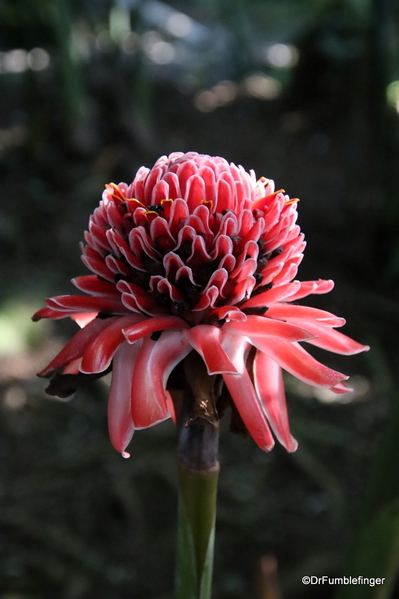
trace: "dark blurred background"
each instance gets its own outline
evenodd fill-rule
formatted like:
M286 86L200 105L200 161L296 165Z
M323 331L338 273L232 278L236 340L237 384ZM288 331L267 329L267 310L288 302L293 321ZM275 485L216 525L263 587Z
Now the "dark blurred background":
M195 151L221 156L274 180L293 197L300 197L299 222L309 242L300 279L334 278L337 288L327 296L311 297L308 302L348 318L344 332L373 347L370 353L348 358L319 352L317 356L330 366L351 375L354 394L342 397L286 379L292 428L301 448L291 456L279 447L264 455L249 438L234 437L223 425L214 592L215 599L278 599L272 585L276 563L283 599L312 599L336 597L338 587L302 586L302 575L339 575L360 558L360 574L367 576L367 566L352 539L381 539L384 547L398 546L399 451L397 411L399 303L399 4L394 0L44 0L0 0L0 234L1 253L0 322L0 599L168 599L172 597L176 511L175 432L170 422L134 435L131 460L123 460L109 445L106 421L107 382L101 381L64 403L44 395L45 382L34 377L76 329L68 322L31 324L30 317L47 296L73 292L69 278L85 273L78 245L106 182L132 181L137 169L172 151ZM389 554L391 590L381 597L399 597L394 585L398 550ZM384 532L366 529L377 513L387 515ZM384 577L387 560L373 574ZM361 598L377 597L363 587Z

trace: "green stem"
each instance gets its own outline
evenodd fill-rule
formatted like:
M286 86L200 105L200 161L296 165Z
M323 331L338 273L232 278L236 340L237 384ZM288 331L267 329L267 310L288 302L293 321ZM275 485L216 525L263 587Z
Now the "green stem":
M179 502L176 577L176 599L210 599L211 595L214 547L214 540L218 471L218 467L212 472L192 472L179 465Z
M211 595L218 474L219 470L218 455L218 440L219 434L218 419L215 405L219 389L217 377L208 376L202 361L196 353L192 352L185 361L187 383L178 420L178 448L179 462L178 471L179 495L175 599L210 599Z

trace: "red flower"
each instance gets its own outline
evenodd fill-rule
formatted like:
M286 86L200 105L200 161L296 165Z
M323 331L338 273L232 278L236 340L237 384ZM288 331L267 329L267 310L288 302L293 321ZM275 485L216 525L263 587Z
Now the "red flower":
M82 257L84 263L94 274L73 279L74 286L88 295L63 295L46 300L46 307L35 314L34 319L71 317L83 327L39 375L52 378L48 392L64 396L71 394L84 379L91 380L113 369L108 412L111 441L117 450L124 452L135 430L151 426L173 415L173 404L168 387L168 379L174 369L193 349L200 354L210 375L222 375L231 404L258 445L267 452L275 445L270 429L288 451L295 451L297 444L290 434L282 375L282 368L308 384L330 388L339 394L349 390L343 383L348 377L325 366L313 358L299 343L304 342L341 354L354 354L369 349L335 330L346 322L326 311L292 303L310 294L328 293L334 282L324 280L300 282L294 279L305 248L304 237L296 223L298 205L281 190L275 192L273 182L263 178L256 180L255 174L219 158L192 153L176 153L160 158L152 169L140 168L132 184L107 185L101 203L91 216Z

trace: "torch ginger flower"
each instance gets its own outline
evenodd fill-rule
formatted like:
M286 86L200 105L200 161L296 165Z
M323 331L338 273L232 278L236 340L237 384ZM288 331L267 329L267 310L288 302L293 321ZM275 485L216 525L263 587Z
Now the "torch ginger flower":
M140 167L132 184L107 185L101 202L91 217L81 259L93 275L78 277L71 282L86 295L64 295L46 299L46 307L35 314L33 319L71 317L83 327L38 376L52 377L48 393L68 396L83 382L112 371L108 408L109 432L114 447L123 454L135 430L152 426L175 414L168 379L174 369L194 350L201 356L209 375L220 375L224 381L223 403L229 402L240 424L263 450L269 451L274 445L274 435L288 451L295 451L297 443L290 433L282 374L282 368L309 385L331 388L336 394L350 391L343 383L348 377L320 363L299 344L304 342L341 354L354 354L369 349L335 330L346 322L329 312L293 303L311 294L325 294L334 287L331 280L294 281L305 247L304 236L296 224L298 200L289 198L283 190L275 191L273 181L263 178L256 180L253 170L249 173L224 159L190 152L161 157L151 169Z

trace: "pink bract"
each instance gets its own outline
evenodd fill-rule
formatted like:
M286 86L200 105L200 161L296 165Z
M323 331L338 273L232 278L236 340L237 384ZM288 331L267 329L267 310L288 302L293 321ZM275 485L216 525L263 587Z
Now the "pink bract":
M113 370L108 409L110 437L115 448L124 454L135 429L150 427L173 415L173 402L168 387L169 375L193 349L201 356L210 375L222 375L226 393L246 428L260 447L268 452L274 445L274 435L288 451L294 451L298 445L290 433L282 375L282 368L310 385L330 388L337 393L350 391L343 383L348 377L321 364L302 347L303 342L342 354L354 354L369 349L335 330L346 322L329 312L292 303L311 294L328 293L334 282L325 280L299 282L295 279L305 246L304 237L297 224L297 200L289 198L283 190L275 191L273 181L263 178L257 180L253 171L249 173L224 159L190 152L161 157L151 169L140 167L132 184L107 185L99 206L90 218L82 259L92 275L75 278L72 283L86 295L65 295L46 299L46 307L34 314L34 319L71 317L83 327L39 375L52 378L48 393L69 396L81 383Z

